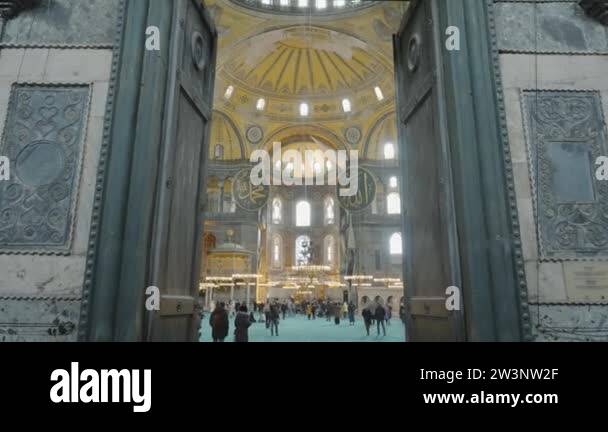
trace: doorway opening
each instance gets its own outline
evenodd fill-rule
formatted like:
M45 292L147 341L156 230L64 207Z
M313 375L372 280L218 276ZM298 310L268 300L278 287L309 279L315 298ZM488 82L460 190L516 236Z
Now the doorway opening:
M213 0L204 2L218 30L217 64L211 129L207 149L206 180L207 202L204 215L204 242L200 280L200 302L208 315L222 303L232 317L243 304L258 322L265 322L265 305L272 304L287 310L281 340L365 340L406 341L404 255L408 253L403 229L404 189L398 129L393 40L409 7L409 2L370 2L346 0ZM279 180L259 187L251 187L250 174L257 162L252 156L267 153L272 171L280 173ZM367 338L362 317L366 308L375 316L380 307L391 322L386 336ZM357 157L357 192L349 197L340 196L339 184L328 182L331 172L353 173L353 157ZM273 340L264 324L253 324L250 340ZM355 309L356 326L349 326L349 309ZM346 158L326 156L344 151ZM306 314L314 308L313 320ZM341 325L335 325L335 317L340 317Z

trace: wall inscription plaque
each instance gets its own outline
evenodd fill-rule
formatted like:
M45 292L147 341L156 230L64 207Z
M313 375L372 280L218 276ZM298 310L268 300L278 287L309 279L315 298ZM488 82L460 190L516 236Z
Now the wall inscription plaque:
M587 301L591 302L608 301L608 263L602 262L566 262L564 266L565 279L567 294L570 301L577 301L582 302Z
M0 184L0 253L53 253L66 254L70 252L81 166L83 157L90 89L89 85L40 85L18 84L13 87L3 139L0 152L11 160L11 179Z

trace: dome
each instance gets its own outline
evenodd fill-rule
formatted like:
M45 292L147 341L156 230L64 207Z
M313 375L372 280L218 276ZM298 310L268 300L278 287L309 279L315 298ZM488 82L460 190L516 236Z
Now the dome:
M310 103L310 116L314 118L343 118L349 113L344 110L343 100L348 99L353 114L382 105L394 97L394 87L391 61L359 39L344 33L318 27L298 25L269 31L242 41L232 50L233 54L219 69L217 94L224 95L224 89L233 86L235 90L228 103L238 112L256 111L256 100L265 99L264 113L281 120L298 117L301 102ZM375 93L377 87L381 89L383 97L380 101Z

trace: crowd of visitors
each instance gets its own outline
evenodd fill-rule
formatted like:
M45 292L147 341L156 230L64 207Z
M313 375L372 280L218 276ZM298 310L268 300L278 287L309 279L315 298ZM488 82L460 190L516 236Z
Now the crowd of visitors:
M336 326L340 325L342 321L348 320L349 326L354 326L356 322L356 315L358 308L353 302L347 302L341 303L328 300L322 300L314 299L295 303L292 299L280 301L275 299L262 303L254 303L251 312L247 306L238 302L231 302L227 305L222 302L212 305L209 323L211 330L211 335L214 342L224 342L228 336L230 328L230 320L234 318L234 342L249 342L248 331L250 326L256 323L263 323L272 337L279 337L280 321L299 315L303 315L309 320L324 319L329 322L333 321ZM390 326L393 315L392 306L378 301L371 301L361 305L361 314L367 335L370 336L370 330L375 326L377 334L386 336L386 326ZM399 311L400 320L405 324L405 310L402 304Z

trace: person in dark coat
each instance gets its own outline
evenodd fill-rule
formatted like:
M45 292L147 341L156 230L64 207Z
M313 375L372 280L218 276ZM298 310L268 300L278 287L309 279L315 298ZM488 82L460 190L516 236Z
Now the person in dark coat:
M228 334L229 328L229 320L227 310L226 312L224 303L219 303L215 310L211 314L209 322L212 329L212 337L214 342L224 342L224 341Z
M270 317L270 322L271 336L279 336L278 328L279 326L280 315L279 311L279 307L277 304L273 304L270 306L269 319Z
M370 334L370 328L372 324L372 313L369 307L363 308L362 315L367 333L368 337Z
M380 328L382 325L383 335L386 336L386 329L385 325L386 313L385 308L380 304L378 304L375 311L375 318L377 325L377 334L380 335Z
M234 325L235 323L235 342L248 342L248 329L251 325L251 318L247 308L245 305L241 305L236 315Z
M355 325L355 315L356 307L354 303L352 302L351 301L348 305L348 314L349 322L351 326Z

